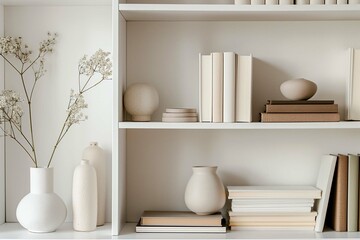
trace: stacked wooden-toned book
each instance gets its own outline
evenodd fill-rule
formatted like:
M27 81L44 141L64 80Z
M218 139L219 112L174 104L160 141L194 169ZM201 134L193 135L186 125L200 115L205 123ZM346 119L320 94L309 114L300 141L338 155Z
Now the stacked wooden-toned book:
M141 217L140 221L136 227L136 232L149 233L161 232L172 233L222 233L226 232L226 225L221 213L216 213L216 214L200 216L192 212L182 211L145 211Z
M198 120L198 115L196 111L196 109L190 108L168 108L167 107L166 112L163 113L162 120L164 122L197 122Z
M315 187L309 186L228 186L229 197L232 201L229 213L231 230L314 230L317 212L312 210L315 199L321 198L321 190Z
M285 100L268 100L265 106L265 112L261 114L261 122L335 122L340 121L340 116L338 110L338 105L332 100L301 100L297 101Z

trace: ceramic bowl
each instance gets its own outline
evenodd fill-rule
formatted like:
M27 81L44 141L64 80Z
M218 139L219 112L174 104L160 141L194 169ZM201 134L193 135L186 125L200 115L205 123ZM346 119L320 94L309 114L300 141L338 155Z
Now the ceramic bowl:
M298 79L293 79L283 82L280 87L280 90L284 97L290 100L307 100L311 98L316 93L317 89L317 85L313 82L309 80L302 78L296 78Z

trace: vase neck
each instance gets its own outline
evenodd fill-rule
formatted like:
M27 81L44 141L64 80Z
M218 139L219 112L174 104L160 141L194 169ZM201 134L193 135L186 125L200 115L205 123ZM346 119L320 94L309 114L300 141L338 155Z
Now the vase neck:
M30 171L30 192L33 193L52 193L53 191L53 168L31 168Z
M216 173L217 167L218 166L195 166L192 168L194 173Z

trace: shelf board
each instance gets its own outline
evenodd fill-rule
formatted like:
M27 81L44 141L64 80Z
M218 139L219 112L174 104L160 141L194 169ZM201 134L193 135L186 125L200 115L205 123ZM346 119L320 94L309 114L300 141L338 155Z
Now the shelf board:
M0 226L0 239L112 239L111 230L111 225L112 224L108 223L103 226L97 228L96 231L88 232L78 232L74 231L72 227L72 223L64 223L59 229L54 232L50 233L31 233L25 229L18 223L6 223L1 225Z
M0 5L9 6L83 6L102 5L111 6L111 0L0 0Z
M155 122L119 122L119 129L200 129L210 129L208 130L215 129L223 130L230 129L248 130L267 129L318 129L360 129L360 122L352 122L317 122L295 123L262 123L258 122L248 123L198 123L200 122L192 123L177 123Z
M279 20L289 20L293 21L298 20L360 20L360 5L249 5L217 4L119 4L119 10L124 18L128 21L216 21L252 20L260 21Z
M168 233L135 233L135 223L127 223L122 230L119 236L116 237L119 239L250 239L259 239L257 240L266 239L335 239L360 239L360 232L342 232L326 231L322 233L317 233L313 231L229 231L226 233L222 233L206 234L198 233L194 234L190 233L178 233L174 234Z

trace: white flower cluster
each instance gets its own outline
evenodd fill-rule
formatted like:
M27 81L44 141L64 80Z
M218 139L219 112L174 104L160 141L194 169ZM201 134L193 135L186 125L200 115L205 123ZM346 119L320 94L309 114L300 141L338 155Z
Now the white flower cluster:
M88 59L87 55L85 55L80 59L78 67L80 75L81 74L85 74L83 75L91 76L95 73L98 73L102 75L103 79L108 79L112 74L112 64L110 59L108 56L111 54L108 52L104 52L104 51L100 49L93 55Z
M21 37L12 37L6 36L8 37L0 37L0 55L5 55L9 54L12 55L17 58L24 63L29 62L31 58L29 58L32 53L32 51L28 49L28 46L23 44L22 39Z
M66 119L66 124L68 128L72 126L73 124L80 123L80 121L83 121L87 119L87 116L86 116L81 112L83 108L84 109L88 107L88 106L85 102L83 94L75 93L74 90L71 90L70 96L70 100L69 105L67 110L68 116L67 121Z
M19 104L22 100L19 95L19 94L12 90L3 90L0 94L0 123L9 122L16 124L20 129L21 127L21 118L23 114L23 110Z
M48 38L40 43L40 45L39 49L40 55L44 55L44 54L53 52L53 49L56 42L57 35L56 33L52 34L53 33L48 32Z

